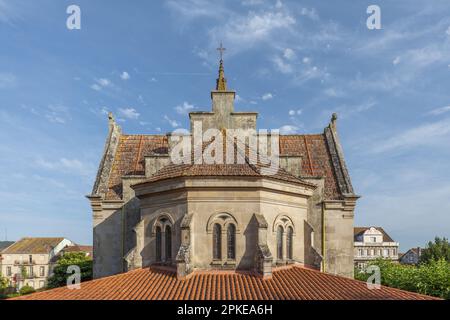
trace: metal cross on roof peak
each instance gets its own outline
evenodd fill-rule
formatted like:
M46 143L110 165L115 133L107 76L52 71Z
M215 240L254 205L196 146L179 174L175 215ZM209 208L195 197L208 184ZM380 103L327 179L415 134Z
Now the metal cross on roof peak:
M220 43L220 47L216 49L220 52L220 60L223 60L223 54L226 50L227 49L223 47L222 42Z

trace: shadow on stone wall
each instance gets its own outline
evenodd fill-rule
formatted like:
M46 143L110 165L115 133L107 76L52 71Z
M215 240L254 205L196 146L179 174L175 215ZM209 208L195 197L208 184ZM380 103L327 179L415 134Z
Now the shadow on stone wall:
M254 268L255 258L255 254L257 246L257 242L258 224L256 219L254 215L253 215L246 228L243 232L244 238L243 238L245 242L244 253L240 262L237 266L237 270L250 270Z

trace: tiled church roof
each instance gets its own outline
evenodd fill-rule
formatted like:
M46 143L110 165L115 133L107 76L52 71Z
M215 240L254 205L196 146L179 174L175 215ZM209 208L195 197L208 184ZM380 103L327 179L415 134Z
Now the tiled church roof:
M153 268L139 269L125 273L82 283L80 290L70 290L66 287L50 290L16 298L26 300L363 300L424 300L436 298L382 286L378 289L369 290L366 283L297 266L291 266L275 270L271 279L264 279L256 275L248 273L239 273L228 271L196 271L183 280L178 280L174 271Z
M120 200L122 197L122 176L139 175L145 175L145 161L143 157L156 154L167 155L168 151L168 145L167 136L163 135L121 135L117 151L115 155L109 180L108 191L105 198L108 200ZM333 200L340 199L340 195L333 169L331 158L326 143L324 134L318 134L316 135L280 135L280 155L298 156L302 157L302 178L315 177L325 177L325 199ZM258 176L259 174L246 165L217 165L209 166L205 165L199 166L193 166L182 165L164 169L159 175L165 175L169 177L184 175L200 175L204 170L204 173L222 175L253 175ZM282 169L274 178L295 182L300 182ZM179 174L181 170L184 174Z

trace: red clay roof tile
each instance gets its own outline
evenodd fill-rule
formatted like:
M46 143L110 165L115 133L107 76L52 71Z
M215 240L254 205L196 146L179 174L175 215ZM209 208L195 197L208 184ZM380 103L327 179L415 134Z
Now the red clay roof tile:
M297 266L291 266L286 268L275 269L271 278L265 279L253 273L243 272L197 271L182 280L177 279L175 272L167 269L153 268L140 269L121 274L82 283L80 290L70 290L66 287L49 290L15 298L19 300L163 300L355 300L426 300L435 298L410 292L383 286L379 289L369 290L366 283Z
M145 156L157 154L168 154L168 144L167 137L163 135L122 135L120 139L118 148L113 163L106 196L106 200L118 200L122 199L122 177L133 175L145 175ZM341 198L333 169L330 155L326 145L325 136L321 134L314 135L280 135L280 155L302 156L302 178L317 177L325 177L325 199L330 200L335 200ZM205 165L199 166L180 165L163 168L164 171L156 174L152 179L161 178L162 175L168 178L179 175L181 171L185 175L198 175L205 174L209 175L213 174L220 175L253 175L257 176L260 175L247 165L213 165L209 166ZM293 181L292 176L281 169L275 178L289 181Z

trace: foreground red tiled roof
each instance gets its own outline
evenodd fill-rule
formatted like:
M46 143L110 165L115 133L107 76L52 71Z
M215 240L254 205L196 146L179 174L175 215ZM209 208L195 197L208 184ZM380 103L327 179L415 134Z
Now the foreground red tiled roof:
M120 200L122 197L122 183L121 178L125 176L145 174L145 156L157 154L163 155L168 154L168 145L167 136L163 135L122 135L120 138L118 148L114 158L106 196L106 200ZM302 156L302 178L313 177L325 177L325 198L332 200L340 199L340 195L329 152L326 145L325 136L321 134L314 135L280 135L280 155ZM248 167L240 168L234 166L233 170L240 169L238 175L259 175ZM215 172L219 175L231 175L229 166L226 165L221 168L215 166ZM175 174L177 170L184 169L183 166L174 166L174 168L166 169L167 173ZM285 171L281 171L279 176L275 177L285 180L292 180ZM200 170L210 170L210 167L206 167ZM241 170L245 168L245 172Z
M213 271L195 272L183 280L178 280L174 271L152 268L140 269L117 275L82 283L80 290L70 290L65 287L37 293L16 298L27 300L356 300L426 300L435 298L405 291L386 287L370 290L364 282L336 276L296 266L289 267L275 270L271 279L264 279L255 274L220 271Z

